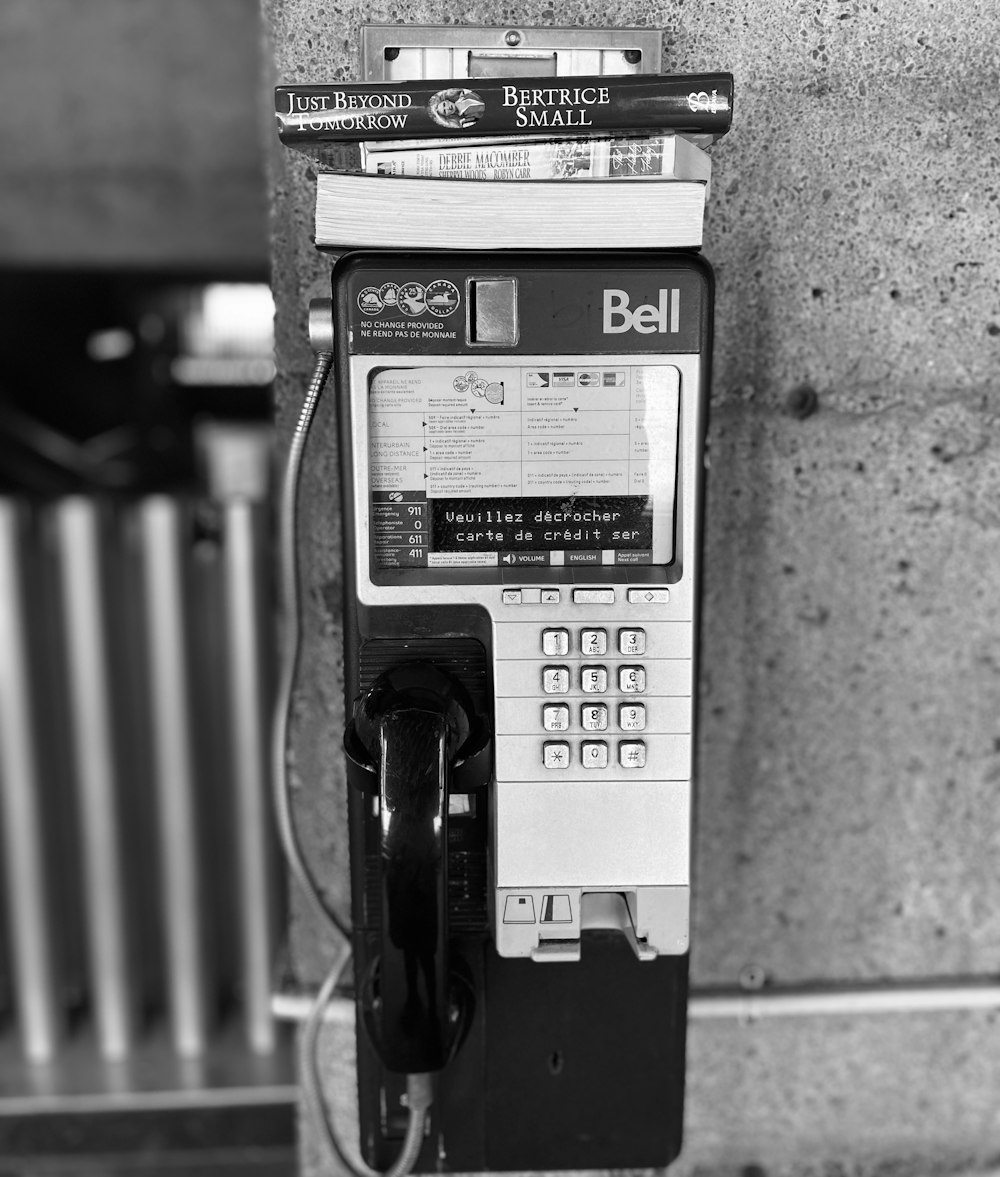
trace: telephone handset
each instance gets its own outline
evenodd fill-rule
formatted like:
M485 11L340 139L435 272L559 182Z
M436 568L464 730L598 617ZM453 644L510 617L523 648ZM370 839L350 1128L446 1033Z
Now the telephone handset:
M380 841L377 863L380 903L380 934L375 976L366 978L364 1008L366 1027L386 1068L402 1074L440 1070L466 1027L471 1013L469 988L457 985L451 971L447 925L448 810L456 785L475 788L486 783L489 765L488 734L461 682L430 662L409 662L384 671L358 702L345 738L353 784L379 799Z
M345 517L345 691L354 719L348 733L354 933L358 991L360 1109L370 1161L388 1156L401 1127L397 1073L448 1067L433 1108L432 1135L454 1169L664 1164L679 1148L688 941L694 675L702 461L712 272L696 254L364 253L341 257L333 278ZM632 1113L618 1108L608 1154L565 1147L548 1157L482 1127L506 1099L499 1084L517 1085L540 1114L598 1125L610 1114L599 1079L555 1067L566 1044L550 1049L544 1083L527 1063L549 1033L534 1017L549 1007L565 1033L592 1036L595 1013L617 1038L646 1037L655 1047L642 1071L633 1045L617 1082ZM632 1153L618 1139L622 1114L633 1119ZM646 1107L650 1083L669 1104ZM472 1115L469 1090L482 1091Z

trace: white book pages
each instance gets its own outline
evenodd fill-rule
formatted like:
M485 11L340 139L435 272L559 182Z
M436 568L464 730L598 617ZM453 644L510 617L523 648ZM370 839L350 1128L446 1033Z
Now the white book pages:
M554 181L493 182L323 173L317 177L316 245L344 247L483 249L510 248L554 249L583 248L696 248L702 244L706 183L671 181L639 183L615 180L588 184Z

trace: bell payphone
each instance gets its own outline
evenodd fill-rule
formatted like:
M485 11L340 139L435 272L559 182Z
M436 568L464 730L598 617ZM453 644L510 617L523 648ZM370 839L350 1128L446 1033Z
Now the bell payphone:
M416 1172L666 1165L680 1150L686 1005L700 504L712 296L711 270L697 254L366 252L342 256L333 272L334 347L345 505L345 664L353 922L362 1152L375 1167L391 1163L407 1130L406 1075L430 1072L434 1098Z

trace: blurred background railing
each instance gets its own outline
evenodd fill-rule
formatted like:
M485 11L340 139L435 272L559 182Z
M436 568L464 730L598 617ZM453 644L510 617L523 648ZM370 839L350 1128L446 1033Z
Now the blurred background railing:
M270 814L268 754L274 642L270 513L273 303L262 282L77 273L0 275L0 308L11 328L0 351L0 467L0 873L4 882L0 936L0 1156L5 1152L5 1128L26 1115L75 1117L100 1137L109 1112L135 1116L171 1109L191 1114L223 1109L228 1121L199 1131L214 1148L236 1137L289 1158L294 1091L289 1042L270 1016L284 897ZM64 325L50 344L51 313Z

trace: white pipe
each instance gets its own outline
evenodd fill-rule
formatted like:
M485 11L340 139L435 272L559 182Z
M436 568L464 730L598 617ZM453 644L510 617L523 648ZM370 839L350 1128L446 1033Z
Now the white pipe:
M963 982L887 982L869 985L824 987L812 989L780 988L751 991L736 989L705 989L692 991L688 1005L688 1019L695 1021L734 1019L743 1022L782 1017L849 1016L876 1014L989 1010L1000 1009L1000 983L990 980ZM277 1020L302 1021L307 1017L313 1001L312 995L277 994L272 997L272 1011ZM354 1023L354 1004L351 998L336 996L329 1004L325 1020L329 1022Z
M993 981L972 981L963 982L890 982L868 985L849 985L807 989L783 988L752 991L736 990L697 990L692 993L688 1009L689 1017L694 1020L736 1019L744 1022L777 1017L803 1017L985 1010L1000 1009L1000 984Z

